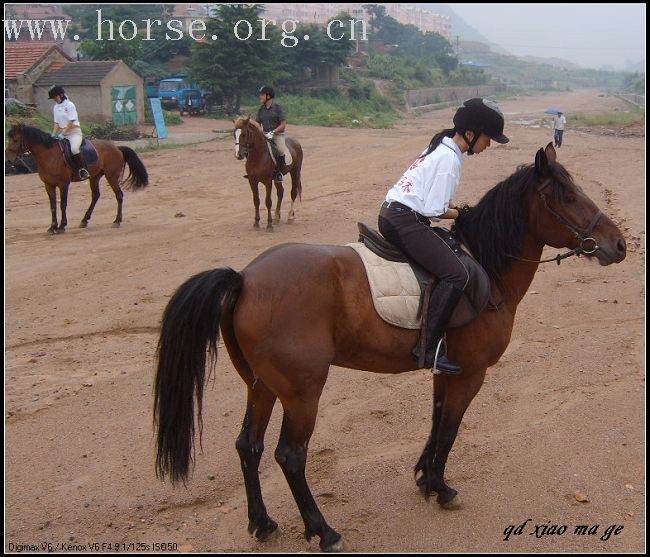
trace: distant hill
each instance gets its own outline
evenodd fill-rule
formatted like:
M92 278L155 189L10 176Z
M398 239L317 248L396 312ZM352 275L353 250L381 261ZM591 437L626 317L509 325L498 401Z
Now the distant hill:
M541 64L545 64L556 67L570 69L582 69L582 66L579 65L560 58L547 58L531 56L523 56L519 59L529 62Z
M443 15L449 16L452 24L452 43L456 41L456 36L460 36L461 40L481 42L490 46L493 52L501 54L510 54L499 45L490 41L479 32L468 24L459 16L446 4L431 4L423 3L418 6Z

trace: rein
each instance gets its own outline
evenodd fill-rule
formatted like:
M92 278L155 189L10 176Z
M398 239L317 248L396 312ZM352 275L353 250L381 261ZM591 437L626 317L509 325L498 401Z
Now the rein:
M600 249L595 239L589 236L600 219L603 215L602 211L598 210L587 228L583 230L575 226L551 207L549 205L546 197L543 191L550 183L552 179L548 178L537 189L545 208L557 219L559 223L569 229L580 242L579 246L563 254L559 254L555 257L541 260L533 260L522 258L508 254L507 256L520 261L540 264L555 261L559 266L562 259L583 254L592 254ZM591 243L591 246L586 246L587 243Z

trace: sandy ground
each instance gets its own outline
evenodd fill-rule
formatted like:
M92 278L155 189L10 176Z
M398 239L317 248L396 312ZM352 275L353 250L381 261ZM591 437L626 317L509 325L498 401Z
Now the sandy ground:
M253 207L242 164L234 159L231 138L211 131L229 129L229 122L189 118L171 134L213 135L214 142L142 154L152 182L142 193L126 192L123 227L114 230L115 199L106 184L88 229L76 228L91 197L86 185L72 185L69 203L70 226L64 235L48 236L49 202L36 174L5 179L5 552L32 546L57 550L196 551L318 551L317 540L304 541L300 516L273 455L282 412L277 404L267 435L261 474L267 509L280 526L279 536L263 545L248 536L244 486L234 445L244 412L245 390L223 349L204 407L204 436L193 479L186 488L174 488L155 479L152 422L152 383L158 327L168 297L190 274L224 265L240 269L263 250L282 242L345 244L356 240L356 221L373 222L386 191L434 134L451 120L452 108L401 121L394 130L357 130L291 126L290 133L301 141L306 155L303 170L304 191L295 224L281 224L271 233L253 230ZM564 106L569 120L560 159L591 198L623 229L630 252L623 263L604 268L583 258L541 266L526 298L519 307L511 344L467 412L447 467L447 481L460 492L464 505L460 511L446 511L420 497L412 472L430 429L432 375L423 370L392 377L334 368L323 394L308 463L308 479L327 519L344 537L347 550L355 552L643 552L645 541L644 406L645 138L583 133L571 129L571 113L623 109L622 101L594 92L576 92L502 101L511 143L466 161L460 199L472 203L552 139L552 130L540 126L546 106ZM506 540L505 528L524 525ZM585 535L574 532L578 525L589 526Z

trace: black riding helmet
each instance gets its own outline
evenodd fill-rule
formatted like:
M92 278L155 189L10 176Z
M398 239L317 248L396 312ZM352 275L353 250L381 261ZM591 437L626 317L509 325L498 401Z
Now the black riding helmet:
M509 138L503 134L504 126L504 118L502 113L494 101L488 99L474 98L464 102L462 106L458 109L453 119L455 130L462 135L469 145L469 154L473 154L472 149L481 134L485 134L491 139L501 144L509 143ZM473 140L470 143L465 136L465 132L469 130L473 131L475 135Z
M61 86L55 85L48 90L48 99L52 99L56 96L61 96L65 97L65 92L64 90Z
M264 86L260 89L259 93L260 95L264 94L270 97L270 98L274 98L275 94L273 88L269 86Z

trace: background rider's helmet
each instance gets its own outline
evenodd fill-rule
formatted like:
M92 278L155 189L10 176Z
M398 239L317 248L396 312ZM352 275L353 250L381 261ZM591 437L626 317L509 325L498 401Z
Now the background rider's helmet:
M270 98L274 98L275 94L273 88L269 86L264 86L260 89L259 94L262 95L264 94L269 96Z
M462 134L469 130L473 131L477 135L483 133L498 143L504 144L509 142L509 138L503 134L504 126L504 118L502 113L495 102L488 99L474 98L464 102L454 115L453 122L456 130Z
M56 96L65 96L65 92L63 88L61 86L53 85L48 91L48 99L52 99Z

